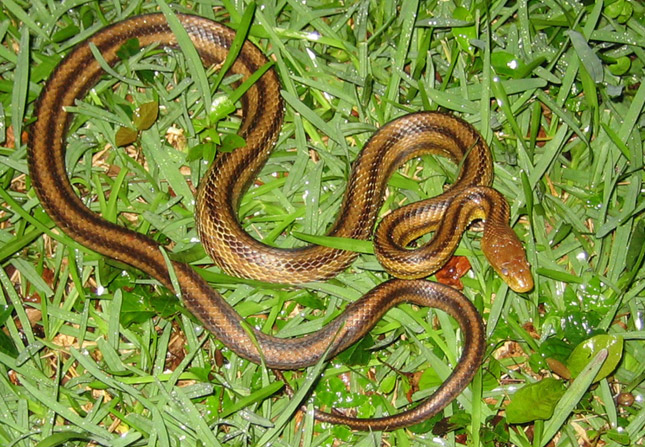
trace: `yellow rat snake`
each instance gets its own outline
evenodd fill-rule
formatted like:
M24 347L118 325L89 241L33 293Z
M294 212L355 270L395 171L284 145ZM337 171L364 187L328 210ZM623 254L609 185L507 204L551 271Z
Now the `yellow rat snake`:
M446 156L461 166L457 181L443 195L398 209L382 222L373 238L378 258L389 272L404 279L386 281L349 306L340 316L317 332L299 338L283 339L254 330L252 336L239 314L186 263L172 262L184 304L221 342L242 357L275 369L296 369L315 364L325 355L332 357L364 336L391 307L404 302L441 309L456 319L464 335L462 358L448 379L431 396L417 406L395 415L367 420L317 411L319 420L343 424L359 430L391 430L419 423L446 407L468 385L481 362L484 350L484 328L477 310L461 293L442 285L418 279L432 274L451 256L468 225L477 218L485 221L481 247L498 274L516 291L525 292L533 286L523 247L508 225L509 213L505 199L489 186L492 180L492 163L489 149L478 133L466 122L447 114L427 112L408 115L391 121L374 134L355 161L338 217L328 235L365 240L371 237L388 179L399 166L414 157L430 153ZM71 117L65 108L84 96L104 72L89 48L92 41L110 66L118 62L117 50L129 39L137 37L142 47L153 44L177 48L176 38L163 15L153 14L134 17L107 27L74 48L54 70L39 96L29 144L29 168L33 185L44 209L65 233L88 248L142 270L173 290L168 267L159 245L149 237L104 220L85 206L71 187L65 164L66 133ZM215 263L228 273L246 278L289 284L330 278L347 267L356 258L356 253L317 245L285 250L267 246L245 233L235 213L241 197L266 161L280 131L284 117L278 75L272 69L263 74L242 98L243 119L239 133L247 145L218 156L198 188L196 220L202 242ZM190 15L177 15L206 66L222 63L234 37L234 30L210 20ZM267 62L259 48L247 41L230 71L246 78ZM411 241L433 230L433 240L418 249L405 248Z

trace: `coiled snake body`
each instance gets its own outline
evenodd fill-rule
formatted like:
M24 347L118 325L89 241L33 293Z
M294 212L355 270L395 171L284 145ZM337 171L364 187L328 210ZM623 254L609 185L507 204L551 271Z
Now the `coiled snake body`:
M516 291L527 291L533 286L522 246L508 225L508 207L504 199L488 186L492 179L492 163L487 145L470 125L452 116L438 113L419 113L399 118L384 126L369 141L354 164L338 218L329 235L367 240L371 234L389 176L405 161L425 153L439 153L462 165L457 182L444 195L399 209L382 222L374 239L377 255L388 270L403 278L421 278L432 274L452 254L468 224L475 219L486 219L482 247L494 267ZM224 344L244 358L278 369L295 369L315 364L324 355L333 356L363 337L389 308L403 301L442 309L455 318L464 333L463 355L450 377L433 395L416 407L396 415L372 419L360 419L318 412L317 418L363 430L391 430L418 423L444 408L468 385L481 361L484 349L483 323L474 306L460 293L448 287L420 280L391 280L380 285L356 302L349 305L342 315L316 333L293 339L281 339L255 330L252 338L238 313L187 264L172 262L185 306ZM106 62L112 65L118 62L117 50L129 39L137 37L142 46L153 44L176 47L176 39L162 14L133 17L104 29L73 49L52 73L39 98L29 144L29 168L33 184L43 207L62 230L85 246L104 255L133 265L173 289L167 264L158 244L144 235L109 222L89 210L76 195L70 183L65 167L65 141L70 115L64 110L87 92L104 72L91 53L89 42L97 46ZM250 237L241 227L235 214L240 198L266 160L280 130L284 113L277 74L270 69L251 87L242 99L244 115L240 133L247 145L218 157L199 187L196 218L203 244L214 261L225 271L242 277L285 283L312 281L331 277L347 267L357 255L353 252L317 246L285 250L269 247ZM196 16L178 15L205 64L212 65L224 60L235 33L223 25ZM247 41L231 70L245 78L265 64L266 59L257 47ZM405 248L408 243L431 230L437 233L429 244L413 251Z

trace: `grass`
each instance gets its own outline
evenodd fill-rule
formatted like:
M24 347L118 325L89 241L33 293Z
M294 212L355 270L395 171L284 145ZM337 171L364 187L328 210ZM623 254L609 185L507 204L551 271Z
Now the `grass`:
M372 445L642 446L645 435L644 383L645 234L643 180L645 80L645 15L642 3L619 0L612 2L495 1L489 4L405 0L389 2L262 1L254 13L249 35L273 58L283 84L287 115L279 143L257 182L242 200L240 213L248 232L279 246L299 245L298 235L321 235L335 218L350 164L376 127L405 112L423 110L454 111L476 126L491 146L495 159L495 186L510 200L513 226L526 245L537 285L531 293L519 297L500 282L481 255L477 233L469 233L458 250L473 266L462 282L487 322L489 348L484 365L469 389L453 404L426 424L389 434L356 432L314 423L311 413L301 413L270 372L229 352L183 311L175 297L138 272L88 251L57 230L41 208L30 186L23 135L33 120L33 105L45 79L65 52L97 30L126 16L159 10L159 2L32 2L4 0L0 12L0 291L3 306L0 315L0 444L9 446L104 445ZM116 69L120 78L105 77L77 108L67 149L74 182L87 204L110 219L149 234L168 245L169 252L194 264L251 324L287 337L319 330L344 307L387 277L365 243L352 246L362 254L350 269L329 282L290 288L234 279L209 266L195 237L192 197L215 137L231 144L237 119L224 118L213 133L196 104L212 95L215 100L233 96L230 78L211 93L189 56L166 57L149 48ZM327 364L285 375L302 393L314 389L307 406L355 410L362 417L395 411L428 395L447 374L458 355L460 338L453 321L439 313L403 305L388 314L362 343ZM455 176L456 168L446 160L430 157L411 161L393 177L383 213L403 203L438 194ZM208 0L175 2L173 12L191 11L236 26L245 21L246 2ZM128 149L114 149L118 127L131 126L134 108L158 100L161 114ZM218 74L205 71L211 87Z

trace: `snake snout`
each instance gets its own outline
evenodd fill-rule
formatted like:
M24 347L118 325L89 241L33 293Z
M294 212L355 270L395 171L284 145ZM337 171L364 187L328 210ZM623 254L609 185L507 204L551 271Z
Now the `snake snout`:
M508 231L499 232L495 232L485 235L482 241L482 249L487 258L494 269L513 291L520 293L524 293L530 291L534 285L529 263L526 257L526 253L520 241L512 230L508 227Z

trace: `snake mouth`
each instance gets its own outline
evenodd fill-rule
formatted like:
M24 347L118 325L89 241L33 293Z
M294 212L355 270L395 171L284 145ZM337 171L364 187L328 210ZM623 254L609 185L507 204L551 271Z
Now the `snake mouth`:
M534 281L530 270L530 266L523 256L519 259L516 258L503 264L498 266L494 266L494 268L500 276L508 285L512 290L518 293L529 293L534 287Z
M521 278L515 277L515 281L509 284L512 290L518 293L527 293L531 291L534 287L534 283L532 278L530 275L526 275L526 278Z

